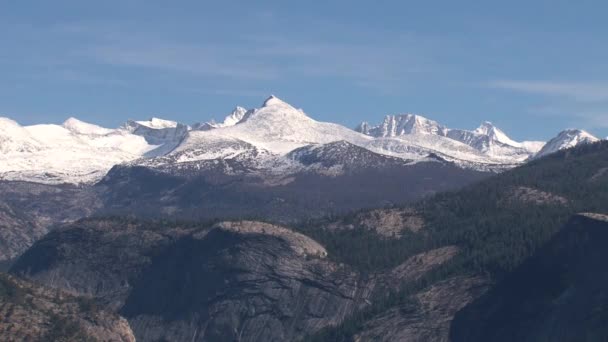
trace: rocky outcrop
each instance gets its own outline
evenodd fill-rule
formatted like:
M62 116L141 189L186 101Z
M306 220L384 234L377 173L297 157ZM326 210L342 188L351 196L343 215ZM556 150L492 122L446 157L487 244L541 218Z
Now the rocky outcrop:
M23 255L12 268L11 272L25 276L52 287L93 297L102 305L126 317L139 341L169 340L174 341L276 341L297 340L322 328L338 324L346 317L369 302L374 282L346 266L329 260L323 247L312 239L283 227L253 222L220 223L212 226L171 226L129 222L116 220L87 220L48 234Z
M398 289L402 284L412 282L419 279L430 271L447 262L457 255L459 251L459 248L455 246L448 246L430 250L413 256L409 258L403 263L395 268L390 272L386 282L392 284L393 288Z
M385 238L401 238L406 232L417 233L421 231L424 227L424 218L412 208L406 207L404 208L397 208L377 209L361 211L353 217L343 218L337 221L331 223L326 227L331 230L346 229L354 229L361 228L372 231Z
M253 221L238 221L234 222L223 222L216 225L217 228L227 231L242 234L262 234L277 237L287 242L292 250L301 256L311 256L323 258L327 256L327 251L319 243L304 235L283 227L266 223Z
M6 341L114 341L135 342L135 338L126 320L118 315L97 309L89 299L76 297L59 290L45 288L2 273L0 273L0 340Z
M608 320L608 272L604 264L608 256L608 216L600 214L586 213L573 217L565 227L534 255L483 296L466 307L458 313L452 325L451 336L453 341L608 341L608 329L605 324Z
M410 297L407 303L391 309L376 316L366 323L364 330L355 336L354 340L358 342L372 341L445 342L449 341L449 334L450 324L456 312L483 293L487 289L488 281L480 277L455 277L437 283Z
M568 204L568 199L562 196L541 190L528 187L521 186L511 189L510 200L523 202L528 204L539 205L559 205L564 206Z

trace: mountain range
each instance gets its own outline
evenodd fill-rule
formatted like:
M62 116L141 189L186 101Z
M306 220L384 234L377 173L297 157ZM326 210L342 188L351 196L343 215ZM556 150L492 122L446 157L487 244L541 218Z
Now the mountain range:
M260 108L248 109L237 107L220 123L213 121L188 125L172 121L155 118L145 121L130 120L119 128L109 129L71 118L60 125L46 124L23 126L8 118L0 118L0 179L30 181L49 184L68 183L78 184L99 182L115 165L142 166L166 172L198 172L237 161L241 169L224 168L222 172L274 176L303 172L314 172L327 175L343 174L344 170L342 163L312 163L301 160L303 155L321 151L326 155L330 149L335 157L341 153L335 149L342 145L343 158L349 158L344 146L356 147L409 164L428 161L441 161L453 164L461 168L482 171L499 172L562 149L599 140L585 131L572 129L561 132L547 143L536 141L515 142L490 122L485 122L475 130L452 129L419 115L410 114L386 116L381 124L373 125L364 122L353 130L338 124L315 121L302 111L271 95ZM364 158L349 161L351 167L364 166L356 163L370 163Z
M223 219L186 222L178 207L193 204L198 211L208 210L195 202L211 188L197 177L176 175L140 166L117 166L96 186L51 185L2 181L0 186L7 208L0 207L0 220L7 222L0 233L19 227L27 211L49 219L52 215L87 216L84 211L103 206L107 195L123 200L128 215L106 216L99 213L78 221L56 217L64 223L40 237L8 265L9 275L0 274L0 335L5 339L25 339L33 333L51 340L226 341L455 341L605 341L608 336L606 325L608 273L605 268L608 221L604 208L608 200L608 140L551 154L454 191L444 192L402 205L358 210L344 215L302 219L287 225L275 222L263 212L258 219ZM343 162L344 150L356 164L362 158L385 162L385 157L348 143L336 142L331 150L303 147L290 154L308 164ZM134 215L128 206L157 197L173 197L185 200L174 204L173 219L155 220ZM472 172L436 161L413 164L429 168L415 174L417 182L432 170ZM230 193L230 201L221 202L216 192L205 205L217 203L235 210L243 193ZM318 205L319 199L308 198L297 206ZM82 190L99 193L100 201L92 201ZM293 192L301 198L310 183ZM282 193L269 195L280 206ZM334 194L324 182L323 197ZM374 176L376 185L392 177ZM351 193L334 201L346 201L355 196ZM326 178L338 182L348 176ZM373 190L385 197L383 187ZM381 169L389 169L400 165L382 165ZM263 206L259 197L252 205ZM430 179L451 178L443 174ZM357 188L351 179L347 188Z

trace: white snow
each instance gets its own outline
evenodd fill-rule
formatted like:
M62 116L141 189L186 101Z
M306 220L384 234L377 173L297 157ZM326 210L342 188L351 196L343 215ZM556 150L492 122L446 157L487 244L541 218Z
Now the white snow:
M174 121L166 120L153 117L153 118L150 119L146 121L136 121L136 123L150 128L157 129L169 128L173 128L177 127L178 123Z
M599 141L599 139L587 132L583 130L575 129L568 129L561 132L554 138L547 142L543 147L533 158L537 158L545 156L563 149L574 147L578 145L583 144L591 143Z
M376 126L371 126L366 122L361 123L356 130L365 134L378 138L404 138L411 145L401 146L394 141L381 143L377 142L372 143L379 153L383 150L392 155L411 155L413 149L421 148L425 151L430 151L443 155L448 159L477 162L492 164L510 164L523 162L540 149L537 142L517 142L509 138L505 133L489 122L484 122L476 130L450 129L437 122L415 114L406 114L402 115L387 115L381 124ZM462 147L459 143L466 144L474 150ZM383 143L384 147L378 148ZM426 139L423 135L429 135ZM418 151L414 155L422 152Z
M15 180L29 180L50 183L84 183L98 180L114 165L135 159L157 147L147 143L144 138L121 129L107 129L71 118L62 125L44 124L23 127L11 120L2 118L0 122L3 128L0 134L0 178Z
M70 118L61 125L46 124L25 126L6 118L0 118L0 179L24 180L49 183L90 183L101 179L113 165L127 163L163 168L177 167L194 168L222 159L244 161L252 168L262 168L273 174L283 174L300 170L306 167L286 157L289 152L304 146L322 146L331 142L343 141L382 154L414 161L434 160L431 155L456 163L462 167L483 170L502 170L522 163L534 156L542 156L562 149L598 140L588 133L580 130L566 130L547 143L535 141L516 142L490 122L484 122L475 130L451 129L417 114L387 115L381 124L373 126L363 122L355 131L337 124L317 121L275 96L270 96L260 108L249 110L238 106L220 123L210 122L190 127L174 121L155 118L145 121L129 121L120 128L110 129ZM339 165L334 165L328 172L338 174ZM331 151L339 154L341 150L334 146Z

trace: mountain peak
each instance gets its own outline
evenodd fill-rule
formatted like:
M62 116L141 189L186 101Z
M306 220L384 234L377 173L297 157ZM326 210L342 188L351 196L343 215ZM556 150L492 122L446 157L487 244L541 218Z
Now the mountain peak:
M583 130L579 129L567 129L562 131L555 137L546 143L544 147L533 157L538 158L546 155L551 154L560 150L569 148L577 146L582 144L586 144L596 142L600 139Z
M243 108L244 107L237 106L224 120L222 126L223 127L232 126L240 122L243 118L247 112L247 109Z
M438 123L423 116L415 114L401 114L399 115L387 115L381 124L376 126L371 126L366 122L359 125L356 129L358 132L375 137L392 137L410 134L428 134L444 136L447 132L446 128Z
M477 133L485 135L489 135L493 130L497 130L498 129L492 122L488 121L485 121L480 124L480 126L474 131Z
M290 105L286 102L280 99L274 95L270 95L264 102L262 106L262 107L279 106L286 106L293 107Z
M480 124L480 126L473 132L478 134L488 136L490 140L514 147L521 147L521 144L515 141L510 138L501 130L497 127L490 121L485 121Z

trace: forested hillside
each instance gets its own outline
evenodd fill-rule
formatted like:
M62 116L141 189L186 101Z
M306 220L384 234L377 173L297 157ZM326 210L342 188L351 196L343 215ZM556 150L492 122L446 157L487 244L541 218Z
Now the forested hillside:
M455 245L462 251L452 260L414 284L407 285L401 293L388 295L386 299L377 301L373 307L353 317L337 328L326 330L312 337L313 341L348 341L365 327L365 323L380 313L395 307L399 307L412 300L411 295L440 280L463 275L482 275L494 282L499 281L554 236L573 214L580 212L608 212L608 142L601 142L559 152L504 173L458 191L439 194L406 209L423 219L423 227L416 231L406 230L405 235L398 240L380 236L375 229L368 229L361 224L361 212L339 219L328 219L323 222L310 222L301 229L327 247L330 256L366 271L385 269L398 264L415 253L437 247Z

